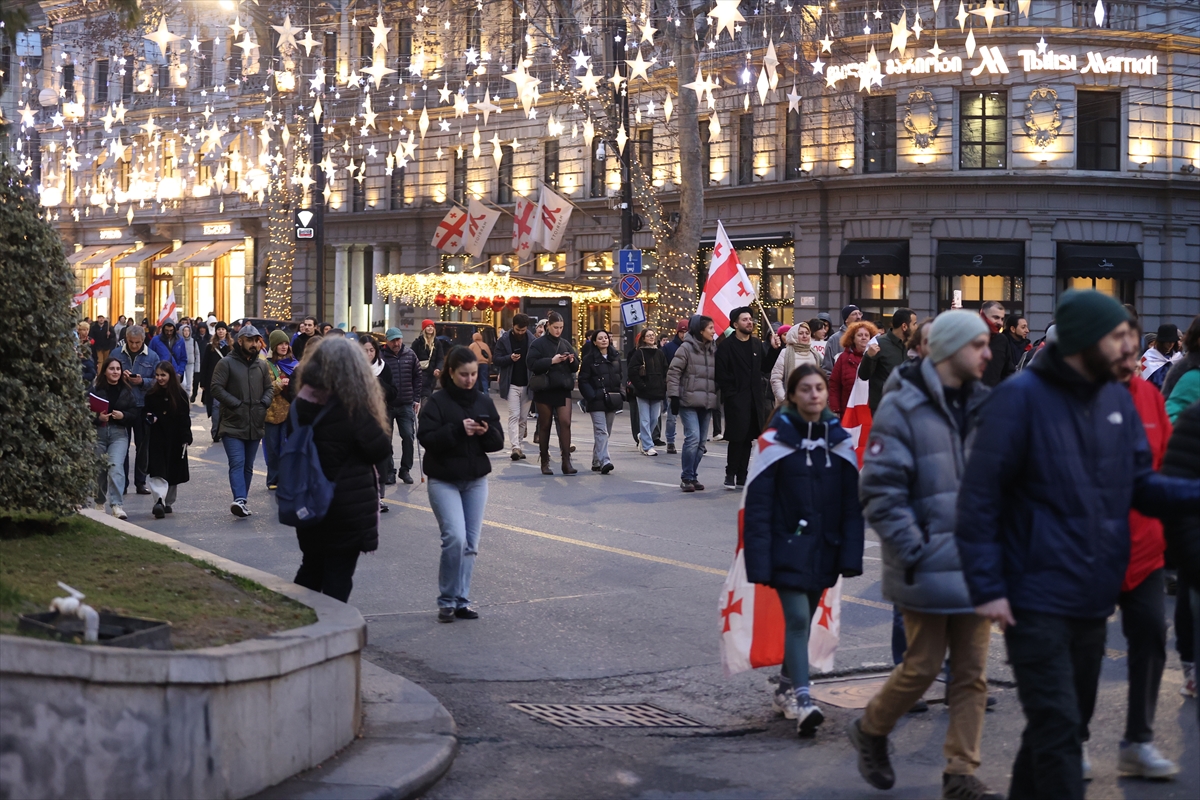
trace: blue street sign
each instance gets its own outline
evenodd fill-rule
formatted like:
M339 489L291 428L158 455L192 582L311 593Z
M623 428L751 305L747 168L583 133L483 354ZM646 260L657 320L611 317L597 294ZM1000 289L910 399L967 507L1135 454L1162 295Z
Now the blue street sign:
M637 249L622 249L618 251L619 266L618 273L622 275L627 275L640 274L642 271L642 251Z
M645 323L647 318L643 301L639 300L633 300L621 304L622 323L626 327L631 327Z
M630 274L622 276L619 283L619 292L622 297L631 300L637 297L641 289L641 282L639 276Z

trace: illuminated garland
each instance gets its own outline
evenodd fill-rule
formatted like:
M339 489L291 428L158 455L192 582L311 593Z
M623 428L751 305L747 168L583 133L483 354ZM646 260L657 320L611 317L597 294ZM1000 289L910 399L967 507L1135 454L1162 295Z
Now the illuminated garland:
M270 193L270 211L268 217L268 236L266 284L264 316L273 319L290 319L292 315L292 285L296 250L292 220L293 192L282 169L272 181Z
M472 298L470 306L490 307L494 298L526 297L531 298L553 298L568 297L576 304L609 303L617 299L611 289L580 289L567 284L559 286L529 282L507 276L487 274L394 274L377 276L376 287L381 296L415 307L462 307L464 298Z

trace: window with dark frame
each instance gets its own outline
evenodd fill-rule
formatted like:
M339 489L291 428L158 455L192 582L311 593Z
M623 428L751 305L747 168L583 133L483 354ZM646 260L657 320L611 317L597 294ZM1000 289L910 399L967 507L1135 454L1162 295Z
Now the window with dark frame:
M498 167L496 192L495 199L498 204L508 204L513 202L513 190L512 186L513 180L514 152L511 145L501 145L501 157Z
M521 4L514 1L512 11L512 66L515 67L525 59L527 51L526 37L528 29L528 20Z
M745 185L752 184L754 180L754 115L752 111L741 114L738 119L738 172L737 176L739 185Z
M403 73L410 67L412 52L413 36L412 21L407 19L401 19L397 26L397 68L401 75L395 76L397 81L401 80Z
M636 157L647 177L653 180L654 148L654 131L652 127L647 127L638 130L636 134Z
M6 40L0 43L0 93L4 92L9 82L9 77L12 71L12 49Z
M94 102L99 103L104 103L108 102L109 96L109 59L101 59L96 61Z
M785 146L784 180L793 180L803 177L801 170L803 161L802 156L801 118L799 113L787 112L785 126Z
M360 175L350 175L351 186L352 202L351 208L353 212L361 212L366 210L366 176L360 172Z
M544 142L543 159L543 182L548 186L557 189L559 185L560 161L560 143L558 139L551 139Z
M391 171L389 193L389 204L390 210L399 210L403 208L404 202L404 189L406 173L406 167L397 165Z
M605 181L607 169L606 158L599 158L600 148L604 144L602 138L598 136L592 140L591 165L591 176L589 196L593 198L601 198L606 196L606 190Z
M126 57L126 63L122 77L122 100L127 103L132 102L134 86L134 64L135 60L131 54Z
M360 28L360 40L359 55L360 71L373 65L374 49L373 50L374 33L367 27L365 26Z
M859 307L869 319L881 327L890 327L890 315L908 303L908 275L887 273L856 276L848 278L851 283L851 303Z
M472 2L467 8L466 31L466 49L473 49L477 55L482 52L481 39L481 19L482 13L479 7L478 3Z
M228 80L233 81L240 81L243 74L243 53L242 49L235 46L232 39L228 39L229 66L228 71Z
M1004 169L1007 164L1007 92L970 92L960 93L960 116L959 135L960 169Z
M338 50L337 31L325 31L323 39L323 54L324 60L323 69L325 73L327 90L332 90L336 88L338 69L337 64Z
M453 167L452 194L453 200L460 205L465 205L467 200L467 164L465 152L455 159Z
M863 173L888 173L896 171L896 99L894 95L864 97L863 112Z
M702 175L702 185L707 186L711 181L711 146L709 124L708 119L704 119L699 122L699 132Z
M196 74L199 88L210 88L213 83L213 64L214 40L211 39L200 42L199 55Z
M162 64L157 66L157 87L160 92L167 92L171 87L170 68L170 64Z
M75 63L68 63L63 66L62 79L61 85L65 93L65 98L67 102L73 102L75 98Z
M1023 313L1023 287L1024 281L1023 277L973 274L943 275L938 277L939 285L938 312L951 309L955 300L954 291L960 291L961 308L974 310L980 308L984 302L995 300L1003 303L1007 313Z
M1093 171L1118 171L1120 166L1121 106L1121 96L1119 92L1104 92L1080 91L1077 96L1077 119L1076 123L1077 169Z

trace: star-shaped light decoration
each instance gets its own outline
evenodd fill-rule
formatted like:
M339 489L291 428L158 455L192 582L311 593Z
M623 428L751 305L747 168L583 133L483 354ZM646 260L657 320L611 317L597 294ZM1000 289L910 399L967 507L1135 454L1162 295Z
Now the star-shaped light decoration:
M443 118L438 123L440 131L445 132L449 132L451 129L451 124L448 120Z
M590 68L590 62L591 56L583 53L580 51L570 56L575 62L573 69L586 69Z
M439 103L446 103L450 102L450 99L453 92L448 85L448 78L447 82L437 90L439 94Z
M367 148L367 153L369 157L374 158L377 156L378 151L374 144L372 144Z
M641 42L648 42L653 44L654 35L659 30L651 25L651 20L647 19L647 21L639 26L641 30Z
M831 47L834 41L828 37L828 32L826 38L819 40L821 47L820 52L828 53L832 54Z
M115 166L118 161L123 160L127 146L122 144L119 137L115 137L109 142L107 159Z
M423 49L412 57L409 68L409 73L420 78L423 74L426 63L426 55Z
M705 99L710 109L715 108L715 103L712 92L716 85L710 76L704 76L702 70L698 67L696 79L682 88L695 90L697 97L697 104L701 99Z
M669 123L673 110L673 101L671 95L668 93L664 101L663 108L665 121Z
M326 85L327 76L323 68L319 66L314 70L314 74L310 81L310 86L312 91L319 92L323 91Z
M786 95L788 102L788 112L793 112L800 113L800 103L803 97L797 93L795 84L794 84L791 91Z
M124 105L124 101L122 100L112 109L117 122L123 123L124 121L127 110Z
M483 102L474 104L474 107L483 114L485 127L488 123L490 114L494 112L499 113L502 108L492 102L491 98L485 95Z
M648 83L649 81L647 73L647 69L651 66L651 62L646 62L643 58L639 47L634 60L626 60L625 63L629 66L630 70L629 81L631 81L635 78L640 77Z
M738 8L739 0L716 0L716 6L707 13L707 16L716 20L713 26L714 30L714 38L719 38L721 31L728 31L731 39L735 38L735 23L746 21Z
M607 79L607 81L613 84L614 92L619 92L621 84L625 82L626 78L619 73L619 71L614 70L614 74Z
M972 28L968 32L964 45L967 52L968 58L972 58L976 48L976 43Z
M115 119L111 108L106 109L106 113L100 119L104 126L105 132L110 132Z
M153 33L142 37L156 44L164 57L167 53L167 46L170 42L182 39L183 37L173 34L168 30L166 16L164 15L160 20L159 28Z
M1094 12L1094 17L1097 27L1104 27L1105 11L1103 0L1097 0L1096 6Z
M64 116L59 112L57 112L51 116L51 126L57 128L63 127Z
M997 8L992 0L988 0L982 9L972 9L970 13L984 18L989 32L991 32L994 20L1000 16L1008 15L1010 12ZM1098 0L1098 3L1102 1Z
M256 43L251 40L249 30L246 29L243 40L235 45L243 50L243 57L249 57L252 50L258 47L257 43Z
M721 131L721 126L719 122L719 115L715 113L709 117L709 125L710 141L714 141L719 138Z
M933 47L927 50L928 53L936 58L940 58L944 50L938 45L938 41L935 35L935 41Z
M480 156L482 152L481 145L481 137L479 129L477 127L474 131L472 140L473 144L472 151L472 158L477 160Z
M298 42L298 45L305 47L306 56L311 56L311 49L319 42L312 37L311 29L305 29L305 37Z
M778 76L777 67L779 62L773 42L771 38L763 62L764 68L769 84L771 90L776 89L778 84Z
M902 14L901 20L897 23L891 23L892 36L889 49L889 53L898 49L902 58L905 56L907 41L911 33L908 29L907 24L907 11L905 10Z
M595 132L593 121L588 117L584 122L582 131L582 135L586 148L590 150L592 141L594 140Z
M1047 44L1043 36L1039 40L1037 44L1037 50L1038 54L1046 54Z
M151 115L147 118L147 122L139 126L148 135L153 135L154 132L160 128L154 121L153 116Z
M877 8L874 12L874 19L882 19L883 15L882 10Z
M373 109L371 102L371 96L368 92L365 96L365 101L363 115L363 130L375 127L375 120L378 115Z
M921 26L921 21L918 13L915 17L913 25L911 29L915 39L919 40L923 29Z
M362 69L362 73L370 76L376 88L380 88L383 77L394 72L398 70L386 66L384 58L374 59L371 66Z
M197 37L193 36L188 42L191 47L191 52L199 52L201 42Z
M469 104L464 94L456 94L454 104L455 117L458 118L463 116L469 112Z
M228 26L233 32L233 38L240 36L245 27L240 25L240 20L239 16L235 15L235 19L233 23Z
M285 14L285 20L282 26L273 25L271 26L279 35L278 45L281 50L288 49L298 49L298 44L295 38L300 29L292 26L290 22L290 14Z
M965 30L965 23L969 16L962 1L960 0L960 7L958 13L955 17L960 26L960 31Z
M527 95L534 86L535 88L541 81L527 73L524 62L522 60L513 71L502 76L513 83L518 97L523 97Z
M430 126L430 118L427 110L427 106L423 105L422 112L419 118L418 125L421 138L423 140Z
M811 63L813 74L822 74L824 70L825 64L819 57Z
M1031 0L1018 0L1018 8L1020 14L1024 15L1025 19L1028 21L1031 4Z
M593 95L598 93L598 84L601 78L594 74L589 64L586 74L582 76L576 76L580 82L582 91L587 95Z
M503 144L499 137L498 133L495 133L493 137L489 142L493 147L492 154L496 166L499 167L503 154Z
M381 13L377 14L376 25L369 27L373 35L373 42L372 46L373 50L377 50L381 49L386 53L388 49L388 35L393 29L384 25Z

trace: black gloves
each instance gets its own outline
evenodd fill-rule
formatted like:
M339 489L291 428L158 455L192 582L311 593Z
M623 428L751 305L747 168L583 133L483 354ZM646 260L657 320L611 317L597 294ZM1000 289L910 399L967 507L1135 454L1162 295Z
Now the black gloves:
M672 416L678 416L680 409L680 397L670 397L670 408Z

